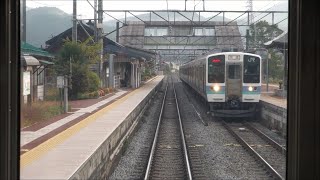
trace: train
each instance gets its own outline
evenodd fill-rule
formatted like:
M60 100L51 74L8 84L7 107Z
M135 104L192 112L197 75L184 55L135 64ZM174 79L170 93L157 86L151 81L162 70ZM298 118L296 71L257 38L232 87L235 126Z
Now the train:
M204 99L209 108L212 115L216 117L255 117L258 110L257 106L259 102L261 93L261 67L262 61L261 56L255 54L242 52L221 52L219 53L214 53L199 57L180 66L179 69L179 76L181 80L192 88L198 95Z

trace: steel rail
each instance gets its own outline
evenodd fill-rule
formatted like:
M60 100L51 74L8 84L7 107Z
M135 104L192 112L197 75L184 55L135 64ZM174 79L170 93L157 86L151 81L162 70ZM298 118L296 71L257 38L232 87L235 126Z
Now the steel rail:
M158 121L157 128L155 133L154 140L152 146L151 153L150 151L150 156L149 158L147 167L145 175L144 180L148 180L149 178L151 167L152 162L154 153L156 148L157 138L158 140L158 135L159 131L162 118L164 106L166 98L168 87L168 83L167 83L164 96L162 103L160 114Z
M156 148L156 146L158 139L159 131L162 120L162 118L164 110L165 101L167 97L168 85L169 84L167 84L164 97L162 103L160 114L154 139L152 146L148 163L145 175L144 180L148 180L150 177L150 173L153 159ZM176 104L177 111L179 119L180 133L181 136L183 149L184 153L185 163L187 170L187 174L189 179L192 180L192 176L189 159L188 156L187 145L186 147L185 137L183 131L183 127L181 119L180 111L177 98L175 89L174 84L171 77L172 84L174 92Z
M283 153L283 152L286 153L286 148L285 148L281 145L272 139L267 135L258 129L254 127L254 126L247 122L245 123L244 123L246 127L253 131L255 133L263 139L269 143L279 151Z
M238 142L250 152L258 159L262 162L265 167L272 173L275 178L280 180L284 180L284 179L269 163L254 150L249 144L236 133L233 131L225 121L222 121L222 125L235 137Z
M186 166L188 174L189 179L192 180L192 175L190 165L188 154L188 151L186 146L185 137L183 129L183 126L180 114L180 111L178 102L175 88L173 81L172 80L173 86L173 88L175 97L176 105L178 113L180 128L181 135L183 147L185 158Z

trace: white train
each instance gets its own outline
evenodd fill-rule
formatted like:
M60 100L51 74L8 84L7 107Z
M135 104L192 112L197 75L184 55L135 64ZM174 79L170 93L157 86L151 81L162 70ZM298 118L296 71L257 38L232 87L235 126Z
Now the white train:
M219 117L251 117L255 115L257 110L256 107L260 99L261 89L261 57L255 54L239 52L223 52L221 53L210 54L188 62L180 67L179 72L180 79L191 87L201 96L205 99L208 104L213 115Z

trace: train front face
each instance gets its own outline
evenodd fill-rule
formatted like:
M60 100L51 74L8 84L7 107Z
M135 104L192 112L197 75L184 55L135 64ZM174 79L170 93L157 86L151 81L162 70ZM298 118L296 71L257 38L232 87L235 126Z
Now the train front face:
M210 106L210 109L214 116L221 117L247 117L254 116L256 112L256 106L260 99L261 87L261 58L257 55L246 53L237 53L232 52L228 53L223 53L207 57L207 77L206 88L207 100Z

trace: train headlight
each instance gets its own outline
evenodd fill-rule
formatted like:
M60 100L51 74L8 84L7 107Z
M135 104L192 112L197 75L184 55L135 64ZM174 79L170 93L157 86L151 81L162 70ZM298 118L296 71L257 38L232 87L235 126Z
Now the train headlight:
M248 89L249 91L253 91L253 87L251 86L249 86Z
M213 87L213 89L216 93L217 92L220 90L220 86L216 85Z

